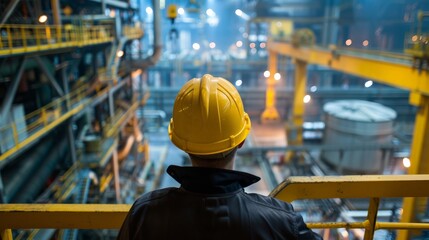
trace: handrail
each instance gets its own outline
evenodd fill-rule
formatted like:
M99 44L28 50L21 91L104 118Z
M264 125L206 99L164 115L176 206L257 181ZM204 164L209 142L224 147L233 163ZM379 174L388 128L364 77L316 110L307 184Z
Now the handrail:
M10 55L49 50L70 47L79 47L96 44L112 42L114 39L114 30L113 25L97 25L87 26L67 24L63 25L36 25L14 24L5 24L0 27L0 55ZM142 37L144 33L140 27L136 26L129 26L125 25L123 28L123 35L129 39L136 39Z
M292 177L287 179L274 190L271 195L281 200L290 201L301 199L346 198L371 198L368 219L362 222L306 223L309 228L365 228L365 239L372 239L374 231L378 229L429 229L429 224L421 223L376 222L376 219L379 199L383 197L412 197L429 196L429 175L371 175L373 176L303 177ZM12 239L11 229L28 229L43 228L66 229L70 228L77 229L119 229L131 206L123 204L0 204L0 232L3 239Z
M28 114L22 119L18 119L12 122L0 126L0 132L5 133L0 141L0 145L4 147L3 152L0 156L0 162L13 154L22 147L43 135L48 131L82 109L89 101L84 101L88 94L86 84L69 93ZM20 130L18 126L24 126Z
M420 175L376 175L354 176L335 176L313 177L290 177L280 184L271 192L270 196L289 202L300 199L315 199L338 198L370 198L370 202L367 219L362 222L336 222L314 223L307 223L308 228L361 228L365 229L364 240L373 239L374 231L380 229L429 229L429 223L403 223L381 222L376 221L379 202L381 198L404 197L429 197L429 175L423 174Z
M63 25L35 25L13 24L6 24L1 26L0 31L0 55L9 55L26 53L71 47L79 47L96 44L112 42L114 38L114 30L113 25L82 26L69 24Z
M127 25L123 26L123 35L129 39L133 39L142 37L144 33L142 29L140 27L136 26L125 26Z

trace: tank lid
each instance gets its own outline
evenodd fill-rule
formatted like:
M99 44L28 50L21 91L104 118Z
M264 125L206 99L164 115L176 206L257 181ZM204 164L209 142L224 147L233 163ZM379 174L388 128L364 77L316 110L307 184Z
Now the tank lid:
M340 100L331 102L325 104L323 108L324 112L338 118L351 120L355 121L370 122L380 122L391 121L395 119L397 115L395 111L392 109L377 103L367 101L359 100Z

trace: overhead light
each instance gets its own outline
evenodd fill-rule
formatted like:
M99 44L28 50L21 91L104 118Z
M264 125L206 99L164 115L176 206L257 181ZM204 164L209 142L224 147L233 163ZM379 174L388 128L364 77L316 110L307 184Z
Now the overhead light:
M260 48L265 48L266 47L266 43L262 42L261 44L260 42Z
M351 39L347 39L345 42L346 46L351 46L352 42L352 40Z
M317 90L317 86L311 86L310 89L311 92L316 92Z
M364 86L367 88L371 87L373 85L373 81L369 80L365 82Z
M185 12L184 8L178 8L177 12L178 12L179 15L181 15L185 14Z
M115 17L116 13L114 9L111 9L109 13L109 16L113 18Z
M311 100L311 96L309 95L305 95L303 99L304 104L305 103L309 103Z
M266 70L265 72L264 70L264 77L268 78L269 76L270 78L270 71Z
M215 17L216 15L216 14L213 10L209 8L209 9L206 10L206 14L210 17Z
M405 157L404 159L403 157L403 165L405 168L409 168L411 165L410 159Z
M238 87L242 85L242 80L237 80L235 83L236 86Z
M151 7L146 7L146 13L150 15L151 14L153 14L153 11Z
M213 49L213 48L217 47L216 46L215 42L210 42L209 45L209 47Z
M124 51L120 50L117 52L117 57L119 57L119 58L123 56L124 55Z
M200 49L200 45L198 43L194 43L192 46L194 50L199 50Z
M242 47L243 43L242 41L237 41L236 44L237 47Z
M275 73L274 75L274 79L278 81L279 80L281 79L281 74L279 73Z
M241 17L243 14L242 10L238 9L236 9L235 12L236 15Z
M38 20L40 23L45 23L47 21L48 17L45 15L41 15Z
M369 41L368 40L364 40L362 43L362 45L366 47L367 46L369 45Z
M249 16L240 9L236 9L235 12L236 15L244 19L245 20L249 20L250 18Z
M254 47L255 49L256 44L255 43L251 43L250 42L249 47L253 49Z

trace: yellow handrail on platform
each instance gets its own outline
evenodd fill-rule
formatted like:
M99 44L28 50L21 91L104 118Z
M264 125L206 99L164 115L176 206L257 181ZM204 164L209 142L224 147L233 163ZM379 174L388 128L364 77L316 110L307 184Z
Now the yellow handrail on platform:
M28 114L23 119L19 119L1 126L0 127L0 133L3 133L0 141L0 145L2 146L4 151L0 156L0 162L12 155L18 150L38 138L42 136L50 130L71 116L79 112L89 102L84 99L89 96L87 90L88 88L86 84L73 91L53 101L39 109ZM11 130L13 134L8 134Z
M79 47L96 44L112 42L114 38L114 30L113 25L78 26L69 24L63 25L37 25L5 24L0 26L0 55L10 55L42 51L73 47Z
M379 222L376 221L379 202L381 198L406 197L429 197L429 175L423 174L417 175L377 175L335 176L313 177L292 177L287 179L276 187L271 193L270 196L289 202L300 199L358 198L369 198L370 201L367 218L364 222L336 222L314 223L307 223L308 228L344 228L348 229L355 228L360 228L365 229L364 240L373 239L374 231L380 229L429 229L429 223L413 223Z
M281 200L290 201L301 199L346 198L371 198L370 205L368 212L368 219L362 222L307 223L310 228L365 228L365 239L372 239L375 230L380 229L429 229L429 224L421 223L376 222L376 219L379 199L389 197L414 197L429 196L429 175L374 175L372 176L306 177L291 177L277 187L271 195ZM119 229L131 205L117 204L0 204L0 228L2 239L12 239L12 229L36 229L40 228L67 229Z

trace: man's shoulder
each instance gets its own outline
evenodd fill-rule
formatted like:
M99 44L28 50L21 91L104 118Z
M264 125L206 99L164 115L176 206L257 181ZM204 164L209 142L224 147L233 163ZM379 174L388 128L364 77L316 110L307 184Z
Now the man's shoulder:
M149 202L159 200L167 196L168 194L173 192L177 190L177 188L176 188L170 187L172 188L165 188L156 190L149 192L146 193L142 195L135 201L134 205L138 205L145 204Z
M274 210L278 210L288 212L294 211L292 204L291 204L287 202L281 201L272 197L266 196L260 194L254 193L247 193L248 198L255 204L260 205L258 206L270 208Z

